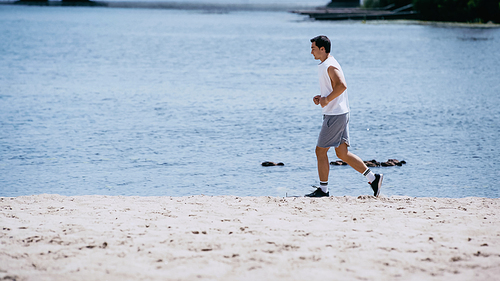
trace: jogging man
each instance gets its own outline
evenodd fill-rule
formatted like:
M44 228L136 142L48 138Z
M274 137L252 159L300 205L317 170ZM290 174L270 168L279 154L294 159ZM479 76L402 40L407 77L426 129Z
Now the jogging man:
M336 59L330 54L331 44L330 40L325 36L317 36L311 40L311 53L316 60L322 61L318 66L318 71L320 87L320 95L316 95L312 101L317 105L321 105L323 113L323 124L318 139L316 150L317 164L320 183L320 187L315 191L304 196L309 197L320 197L329 196L328 181L330 165L327 153L330 147L334 147L337 157L345 162L357 171L365 176L374 192L374 196L378 196L380 192L383 176L382 174L374 174L364 163L359 157L348 151L349 143L349 130L348 126L349 118L349 106L346 83L342 69Z

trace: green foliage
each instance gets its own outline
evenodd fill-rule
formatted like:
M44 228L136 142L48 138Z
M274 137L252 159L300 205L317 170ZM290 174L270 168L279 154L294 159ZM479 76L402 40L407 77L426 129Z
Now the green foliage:
M420 12L421 19L425 20L444 21L475 22L486 22L491 21L496 22L500 22L500 0L413 0L414 8L415 10Z
M414 10L419 12L421 20L442 21L471 22L484 22L492 21L500 24L500 0L365 0L364 5L365 8L379 8L394 4L394 8L401 7L413 3Z
M389 6L389 5L394 4L394 8L398 8L412 3L413 0L365 0L363 6L366 8L381 8Z

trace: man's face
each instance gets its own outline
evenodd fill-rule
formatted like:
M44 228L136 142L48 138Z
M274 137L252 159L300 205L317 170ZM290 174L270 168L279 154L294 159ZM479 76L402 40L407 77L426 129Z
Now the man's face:
M312 42L311 47L311 53L314 57L317 60L321 58L324 54L324 47L320 48L317 47L315 42Z

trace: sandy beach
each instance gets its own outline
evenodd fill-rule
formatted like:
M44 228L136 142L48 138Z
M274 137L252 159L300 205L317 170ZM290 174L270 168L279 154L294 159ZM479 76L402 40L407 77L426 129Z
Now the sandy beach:
M500 199L476 198L451 199L447 198L415 198L403 197L375 198L371 196L319 198L237 197L231 196L150 197L33 195L29 196L0 198L0 280L448 280L498 280L500 273Z

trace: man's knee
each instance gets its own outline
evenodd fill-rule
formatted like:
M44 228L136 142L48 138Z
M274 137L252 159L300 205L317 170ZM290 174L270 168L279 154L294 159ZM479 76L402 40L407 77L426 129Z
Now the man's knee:
M336 155L338 158L344 161L345 161L346 157L347 159L348 150L346 146L344 146L342 145L335 149Z
M343 152L338 152L337 150L336 155L337 157L343 161L345 161L347 154Z
M329 148L325 148L319 147L317 146L315 151L316 153L317 158L327 157L327 153Z

